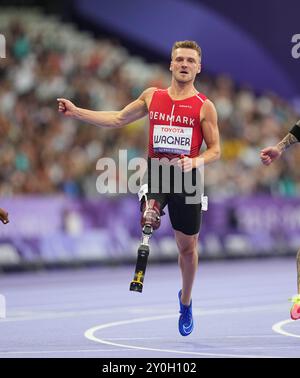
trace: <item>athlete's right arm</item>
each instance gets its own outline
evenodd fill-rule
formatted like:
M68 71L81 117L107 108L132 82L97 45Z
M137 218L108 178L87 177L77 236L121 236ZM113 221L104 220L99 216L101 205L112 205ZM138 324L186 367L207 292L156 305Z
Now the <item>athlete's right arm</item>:
M264 165L270 165L272 162L280 157L284 151L294 144L300 142L300 120L298 120L298 121L295 125L290 131L277 145L264 148L261 152L260 154L261 160Z
M148 109L147 105L149 97L153 94L154 88L147 88L139 97L139 98L129 104L123 109L119 111L94 111L81 108L77 107L70 101L66 99L62 98L57 98L58 104L58 110L65 115L85 122L93 124L97 126L109 128L119 128L124 126L134 121L143 117L148 113Z

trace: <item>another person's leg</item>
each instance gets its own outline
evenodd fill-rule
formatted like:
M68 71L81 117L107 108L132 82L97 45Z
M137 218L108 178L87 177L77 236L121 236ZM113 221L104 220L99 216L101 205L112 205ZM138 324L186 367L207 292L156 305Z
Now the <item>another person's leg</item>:
M291 318L294 320L296 320L300 319L300 248L297 253L297 260L296 258L297 264L297 289L298 293L292 299L293 305L290 311Z
M297 286L298 294L300 297L300 248L297 253Z

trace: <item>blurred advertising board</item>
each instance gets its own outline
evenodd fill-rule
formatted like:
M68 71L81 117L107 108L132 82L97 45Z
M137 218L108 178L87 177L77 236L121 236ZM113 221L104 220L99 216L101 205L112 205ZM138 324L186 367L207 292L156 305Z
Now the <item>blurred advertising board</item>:
M103 197L96 200L73 200L62 197L20 197L9 199L2 199L1 206L9 212L10 224L0 226L0 266L13 266L31 264L52 264L82 262L113 262L134 261L141 234L139 201L136 196L119 196ZM300 245L300 198L242 197L238 198L210 201L207 212L203 213L202 225L199 240L200 258L219 258L241 256L253 256L284 255L296 252ZM161 228L155 232L151 239L151 260L169 259L177 260L177 249L168 217L168 212L165 208L166 215L162 217Z

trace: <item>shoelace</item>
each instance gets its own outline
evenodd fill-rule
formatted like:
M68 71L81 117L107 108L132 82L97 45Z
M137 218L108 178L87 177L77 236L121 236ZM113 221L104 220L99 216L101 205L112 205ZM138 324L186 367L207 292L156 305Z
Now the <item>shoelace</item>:
M189 306L182 306L180 313L182 314L183 318L188 320L189 323L192 317L191 312L189 310Z

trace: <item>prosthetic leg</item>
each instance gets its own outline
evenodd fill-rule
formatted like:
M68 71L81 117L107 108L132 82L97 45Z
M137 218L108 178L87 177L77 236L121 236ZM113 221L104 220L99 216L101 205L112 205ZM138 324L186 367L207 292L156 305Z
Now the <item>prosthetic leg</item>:
M130 285L130 291L133 291L142 292L143 288L143 284L149 253L150 252L149 245L149 240L152 235L153 231L153 229L150 225L146 225L143 227L142 234L142 240L137 253L137 259L134 277Z
M137 259L135 271L134 278L130 284L130 291L142 292L143 288L143 284L147 263L150 250L149 247L149 239L151 238L153 231L160 227L160 203L154 199L148 200L147 199L143 202L142 209L142 216L141 220L142 230L142 240L140 245L138 249Z

